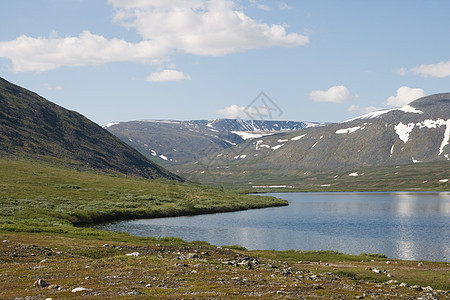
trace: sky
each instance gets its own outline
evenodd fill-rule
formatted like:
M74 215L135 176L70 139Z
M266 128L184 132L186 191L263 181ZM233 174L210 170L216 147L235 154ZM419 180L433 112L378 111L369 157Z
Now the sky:
M322 122L340 122L371 111L403 106L420 97L450 91L450 17L450 1L388 0L309 0L52 0L0 0L0 77L30 90L66 108L77 111L101 125L113 122L148 119L186 120L224 118L245 118Z

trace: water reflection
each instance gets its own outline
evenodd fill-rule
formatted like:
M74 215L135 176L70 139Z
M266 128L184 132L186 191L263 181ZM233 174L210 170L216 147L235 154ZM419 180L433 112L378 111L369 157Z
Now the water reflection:
M222 214L158 219L137 220L107 224L101 227L106 230L125 231L137 236L174 236L189 240L204 240L216 245L227 245L238 244L250 249L268 249L285 250L289 249L312 250L335 250L348 253L358 254L362 252L385 254L392 258L415 260L429 260L450 261L450 193L293 193L291 194L269 194L288 200L291 206Z

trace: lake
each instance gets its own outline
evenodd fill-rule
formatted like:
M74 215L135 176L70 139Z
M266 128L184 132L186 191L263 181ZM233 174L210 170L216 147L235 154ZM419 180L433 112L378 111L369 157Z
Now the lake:
M289 206L208 215L124 221L95 226L105 230L128 232L133 235L159 237L170 236L182 238L187 241L200 240L216 245L240 245L249 249L274 250L334 250L350 254L371 253L382 253L391 258L410 260L450 261L450 192L434 193L384 192L359 193L272 193L267 195L281 198L289 201Z

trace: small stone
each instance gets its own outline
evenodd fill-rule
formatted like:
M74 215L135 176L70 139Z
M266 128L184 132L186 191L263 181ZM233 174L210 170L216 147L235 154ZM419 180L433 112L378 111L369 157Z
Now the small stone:
M391 262L390 261L386 261L386 264L391 264Z
M129 253L125 255L128 256L137 256L135 257L140 256L140 253L138 252L132 252L134 253Z
M430 286L426 286L428 287L423 288L423 290L428 291L433 291L433 288Z
M410 288L414 290L419 290L419 291L423 290L421 286L415 285L410 287Z
M189 253L187 257L189 259L198 259L201 257L196 253Z
M276 292L278 295L284 295L287 293L285 291L279 290Z
M91 289L89 289L82 287L78 287L71 290L73 291L71 292L75 293L83 291L91 291Z
M105 244L101 247L105 247L106 248L110 246L109 244Z
M391 277L389 278L395 277L391 274L389 273L388 272L387 277Z
M52 285L48 285L47 288L50 289L55 289L60 290L60 286L55 284L50 284Z
M41 279L37 279L39 280L36 280L33 286L39 288L47 287L49 285L46 283L47 282Z
M423 265L422 261L421 263L420 261L418 264L418 267L422 267Z
M402 287L408 287L410 286L406 283L402 282L402 284L401 282L399 286Z
M10 241L8 240L3 240L3 243L10 243Z

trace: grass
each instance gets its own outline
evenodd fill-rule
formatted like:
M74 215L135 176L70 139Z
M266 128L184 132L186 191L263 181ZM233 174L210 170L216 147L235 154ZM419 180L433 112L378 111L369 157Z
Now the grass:
M445 290L450 289L450 264L424 262L424 267L418 267L417 262L394 262L387 267L387 258L380 254L349 255L333 251L249 251L238 245L217 247L201 241L187 242L177 238L136 237L123 233L103 231L78 225L119 219L172 216L219 212L282 205L287 203L277 198L247 195L228 189L162 180L154 181L120 175L83 172L60 168L34 161L0 159L0 262L0 278L1 298L70 298L77 297L102 299L111 298L126 299L171 298L202 299L206 298L267 299L289 297L300 298L353 298L364 293L382 294L385 298L426 296L426 292L384 284L390 279L384 274L376 274L367 267L389 268L397 281ZM58 285L62 289L33 288L33 282L39 278ZM86 287L87 291L76 293L70 291L77 287ZM139 257L126 255L138 251ZM449 295L438 291L437 296Z
M218 186L231 186L242 189L243 192L286 192L303 191L307 192L334 191L450 191L450 182L439 182L444 179L450 179L450 161L434 161L436 162L380 167L370 167L346 171L322 172L315 172L307 170L292 170L254 169L238 166L219 168L210 168L203 173L199 170L178 168L182 174L191 180ZM263 188L259 186L283 186L287 188ZM358 173L359 176L348 176L352 173Z
M83 172L58 168L40 162L24 160L13 161L0 158L0 203L2 207L0 214L0 230L39 232L41 231L66 233L77 230L73 225L77 225L125 219L175 216L223 212L282 205L287 205L286 201L280 199L239 194L224 189L165 180L149 180L133 177Z

